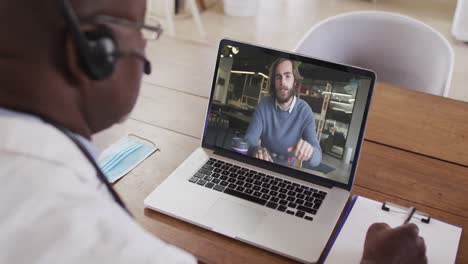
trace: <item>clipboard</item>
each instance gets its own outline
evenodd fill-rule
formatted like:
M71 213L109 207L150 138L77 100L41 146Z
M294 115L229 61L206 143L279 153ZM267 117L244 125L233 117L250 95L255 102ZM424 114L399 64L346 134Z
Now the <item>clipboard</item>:
M410 209L399 205L387 202L383 203L366 198L354 195L349 205L344 214L343 218L325 252L323 260L326 264L343 263L360 263L366 234L370 225L377 222L382 222L386 223L393 228L402 224ZM424 212L416 211L410 222L416 224L419 228L420 232L420 236L424 238L427 248L426 253L429 263L455 263L462 230L460 227L445 223L433 218Z
M392 212L396 214L403 214L407 213L410 209L411 208L406 208L402 206L389 202L383 202L381 208L384 211L388 212ZM411 220L418 220L422 222L422 223L429 224L432 217L428 214L417 210L411 218Z

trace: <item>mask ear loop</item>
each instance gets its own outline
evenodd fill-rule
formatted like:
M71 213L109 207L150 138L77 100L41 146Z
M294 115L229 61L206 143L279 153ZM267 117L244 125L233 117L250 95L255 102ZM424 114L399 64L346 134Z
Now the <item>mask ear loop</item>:
M159 151L159 148L157 148L155 143L154 142L150 140L134 134L128 134L129 138L130 137L132 136L144 141L151 143L156 149L156 151Z

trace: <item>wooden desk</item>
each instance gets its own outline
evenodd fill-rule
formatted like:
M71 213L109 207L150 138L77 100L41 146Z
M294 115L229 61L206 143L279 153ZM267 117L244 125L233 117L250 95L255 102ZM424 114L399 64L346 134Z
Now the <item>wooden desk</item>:
M465 166L468 166L468 103L432 95L421 93L407 89L403 89L379 83L374 95L366 133L366 140L383 144L435 158Z
M408 206L412 205L431 214L434 218L468 228L468 203L465 199L465 193L468 188L468 123L468 104L444 98L419 93L408 90L380 84L376 89L354 188L353 193L381 201L389 201ZM139 223L155 235L192 253L207 263L294 263L294 261L223 236L144 208L143 199L173 171L199 144L199 139L134 120L131 120L116 130L98 136L98 141L105 145L128 133L134 133L154 140L161 148L161 152L153 156L116 184L116 189L120 193ZM463 231L456 263L468 263L468 235Z

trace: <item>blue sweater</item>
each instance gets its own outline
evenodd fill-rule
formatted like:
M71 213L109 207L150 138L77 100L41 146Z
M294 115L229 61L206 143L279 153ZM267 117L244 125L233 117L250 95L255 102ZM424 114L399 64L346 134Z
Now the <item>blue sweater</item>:
M253 155L259 148L263 147L267 149L274 162L291 166L295 164L294 152L288 152L287 149L297 144L301 138L311 144L314 148L312 156L307 162L314 167L320 164L322 157L322 152L317 137L314 117L311 107L304 101L297 97L296 103L291 112L282 110L276 106L274 97L265 97L258 105L253 115L245 136L246 141L249 143L249 155ZM261 139L261 147L259 141Z

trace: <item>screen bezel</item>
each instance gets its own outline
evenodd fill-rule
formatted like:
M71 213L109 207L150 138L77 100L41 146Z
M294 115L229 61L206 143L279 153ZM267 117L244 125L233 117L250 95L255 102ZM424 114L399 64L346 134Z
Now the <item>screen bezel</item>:
M339 187L350 191L353 184L359 161L360 152L364 136L368 113L369 111L376 78L376 74L372 71L347 65L326 61L306 56L301 54L288 52L240 42L228 39L222 39L219 44L218 48L216 64L214 70L212 85L202 139L202 147L215 151L218 154L242 162L292 177L328 187ZM218 70L222 48L226 45L236 46L242 48L244 47L257 48L266 53L274 56L287 58L293 60L316 65L361 76L370 78L370 84L364 112L357 143L354 158L348 183L344 183L332 180L316 175L312 171L309 173L285 166L265 161L252 157L227 150L223 148L207 144L205 138L207 131L209 118L212 106L213 97L216 85Z

